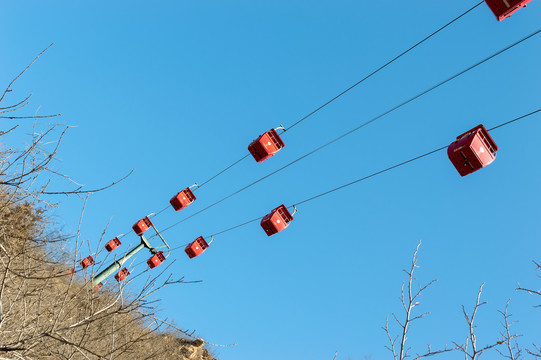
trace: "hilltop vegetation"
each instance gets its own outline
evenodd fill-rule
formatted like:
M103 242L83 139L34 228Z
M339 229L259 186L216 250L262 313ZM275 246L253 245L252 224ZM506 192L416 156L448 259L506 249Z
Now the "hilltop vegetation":
M182 279L170 279L160 280L160 276L150 277L141 285L126 287L127 282L105 286L98 291L93 290L90 280L98 267L80 271L78 250L82 246L78 235L67 235L57 230L47 211L54 207L55 195L79 195L104 190L115 183L101 189L85 190L51 165L68 125L40 123L45 118L52 118L60 115L29 116L19 115L31 96L5 104L14 83L37 58L14 79L0 97L0 118L21 122L23 128L31 128L30 140L24 148L18 149L6 145L5 136L17 130L18 124L0 131L0 259L0 359L156 359L211 360L215 359L204 346L204 341L157 317L155 313L156 302L149 297L164 286L173 283L182 283ZM50 183L66 190L59 192L48 192ZM28 119L34 119L34 125L23 126Z
M45 211L36 207L16 194L3 188L0 192L0 311L0 352L5 359L178 359L211 360L213 356L203 347L203 341L185 339L170 331L160 331L160 323L155 320L152 307L145 299L155 283L150 282L136 295L127 295L123 287L105 287L95 292L85 276L68 276L70 254L64 251L67 238L58 232L51 232Z

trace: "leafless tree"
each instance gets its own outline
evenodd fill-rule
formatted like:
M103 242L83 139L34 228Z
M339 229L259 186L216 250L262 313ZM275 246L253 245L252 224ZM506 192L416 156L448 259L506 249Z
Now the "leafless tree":
M504 320L505 332L501 332L501 338L499 338L493 343L480 347L478 346L477 339L475 332L476 327L475 322L475 318L480 307L486 304L486 302L481 302L481 298L484 282L479 289L474 307L471 314L469 316L464 306L462 306L462 311L468 326L468 336L463 344L454 343L464 355L466 359L476 360L486 351L497 347L503 344L507 344L509 347L512 340L516 339L519 336L515 334L511 334L510 329L511 323L508 321L509 317L507 314L507 304L504 313ZM511 351L510 356L516 356L515 352Z
M526 353L533 356L537 359L541 359L541 346L534 343L530 345L532 346L525 349ZM521 287L519 283L516 291L524 292L530 295L535 296L539 300L538 296L541 296L541 289L537 290ZM537 278L541 278L540 271L541 273L541 266L538 262L534 261L533 262L536 268ZM541 304L537 304L533 306L536 308L541 308Z
M107 284L97 292L93 287L91 280L103 264L96 264L84 270L78 265L82 246L80 229L86 203L91 193L109 188L125 178L96 189L87 189L52 166L63 138L70 126L57 124L42 126L39 122L46 118L55 118L61 115L17 115L28 105L31 94L10 105L3 105L11 93L14 84L43 53L45 49L11 82L0 97L0 119L23 121L34 119L29 143L21 149L4 148L0 150L0 359L187 359L213 359L212 355L203 346L206 342L195 335L159 318L155 312L156 302L153 295L165 286L185 283L183 278L175 279L167 274L168 266L155 273L145 270L123 283ZM54 205L50 195L79 195L84 199L77 233L69 237L54 228L54 224L47 216L47 208ZM49 192L49 185L56 183L59 178L68 180L72 188ZM0 140L17 130L18 124L0 132ZM92 255L99 255L102 245L100 241ZM144 278L144 281L133 282L134 278Z
M32 94L27 95L20 100L8 105L4 105L15 83L45 51L49 49L53 44L51 44L33 59L30 64L21 71L9 84L0 97L0 119L24 121L28 119L34 119L31 138L27 146L21 150L11 149L0 150L0 184L12 188L14 194L27 196L42 202L47 202L39 195L66 195L91 193L105 190L128 177L133 171L108 185L92 189L85 189L82 185L75 181L71 177L56 170L51 166L55 159L62 140L70 126L58 123L48 124L39 124L44 119L58 117L62 114L38 115L37 111L32 115L13 115L23 110L29 105ZM68 180L73 186L72 188L53 191L48 190L49 184L57 178ZM18 128L19 123L5 130L0 131L0 137L8 135Z
M396 314L392 314L394 321L398 326L400 330L400 335L392 337L389 325L389 318L387 317L385 325L383 329L388 337L389 345L385 347L392 353L394 360L403 360L410 356L408 352L412 349L406 345L408 333L413 322L421 319L430 313L427 312L416 315L413 313L415 308L420 305L419 298L426 289L437 281L436 279L432 280L423 286L414 284L415 280L414 273L418 266L418 253L421 243L419 242L413 255L409 270L403 270L408 277L408 281L402 283L401 295L400 299L404 312L402 321ZM451 348L445 347L443 349L433 350L429 344L427 350L424 354L416 354L415 359L421 359L456 350L456 347Z
M503 318L501 325L502 325L503 329L501 336L506 346L505 350L496 349L497 352L504 358L512 360L518 360L522 358L522 354L523 350L519 345L517 338L521 335L513 334L511 332L511 326L517 322L515 321L511 321L511 317L512 315L508 313L508 311L510 300L508 300L505 307L504 311L499 311Z
M399 335L393 337L389 324L389 317L387 317L385 325L383 329L387 336L389 345L385 347L391 352L394 360L403 360L409 358L416 360L441 355L446 353L458 351L463 353L465 359L476 360L486 351L494 349L505 358L513 360L521 359L522 350L517 341L519 336L511 331L511 326L515 323L510 320L511 316L508 312L509 300L504 310L499 312L503 316L502 324L503 330L494 342L481 347L477 343L475 319L479 308L486 303L480 301L484 284L479 289L472 313L468 313L463 305L462 311L468 326L468 335L463 343L452 342L452 346L445 346L440 349L432 349L431 344L427 345L425 352L419 352L414 356L410 355L411 348L405 344L413 322L424 318L429 312L414 314L414 310L420 305L419 299L422 293L430 286L434 284L436 280L431 281L424 285L416 285L414 274L418 266L418 253L421 243L420 241L414 252L409 270L403 270L409 279L403 283L400 298L403 310L402 321L396 314L392 314L393 319L400 331ZM506 345L506 350L499 350L502 345Z

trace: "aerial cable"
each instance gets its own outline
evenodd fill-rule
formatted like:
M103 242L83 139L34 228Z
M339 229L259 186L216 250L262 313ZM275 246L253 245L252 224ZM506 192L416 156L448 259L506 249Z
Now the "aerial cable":
M236 161L219 172L210 178L205 181L199 186L197 187L199 188L203 186L211 181L234 166L243 160L249 157L251 155L248 153L243 157Z
M319 151L349 135L389 114L423 96L477 67L503 53L507 51L538 34L541 33L541 29L536 31L509 45L493 54L474 64L448 78L404 101L388 110L365 122L313 150L302 156L245 186L217 201L181 220L163 229L162 233L197 215L209 209L235 195L255 185L265 179L283 170L305 158Z
M392 166L385 169L353 181L317 195L298 202L288 207L296 208L296 206L313 200L336 191L349 186L368 179L375 176L386 172L409 163L433 154L442 150L448 148L448 145L444 146L408 160ZM534 111L516 118L509 121L496 126L486 130L491 131L535 114L541 111L540 109Z
M316 113L351 90L365 81L417 47L457 21L484 3L484 1L480 2L464 12L430 34L384 64L360 80L309 113L287 128L281 127L284 133ZM250 156L250 154L246 154L246 155L232 163L208 179L201 183L201 185L197 185L196 190L202 187L239 163ZM157 212L152 214L152 216L157 216L168 209L169 205ZM219 201L220 202L236 194L235 193ZM247 186L249 187L256 184L254 183ZM216 204L212 204L210 207L214 206ZM293 163L286 165L286 167L292 164ZM261 178L256 183L262 180ZM243 190L242 188L237 193ZM200 212L192 215L194 216ZM201 211L207 210L206 208ZM319 150L318 148L314 152ZM312 153L305 155L307 156Z
M305 116L287 128L284 129L284 133L285 132L291 129L314 114L328 105L360 84L367 80L371 77L414 49L440 32L485 2L483 0L449 22L418 42L389 61L366 76L337 95Z
M448 148L448 145L441 147L397 164L358 179L332 189L295 203L287 208L292 208L296 210L296 206L303 204L334 192L353 185L360 182L389 171L412 162L436 153L444 149ZM491 131L528 117L541 112L541 108L491 128L486 130ZM213 237L260 220L264 215L240 224L215 233L209 236Z
M367 80L379 72L393 63L400 58L413 50L451 25L484 3L483 0L453 19L430 34L384 64L341 92L312 111L288 127L282 127L283 133L291 129L316 113L348 92ZM198 188L202 187L242 161L251 155L247 154L231 164L202 183Z
M396 168L417 160L425 157L440 151L447 148L449 146L447 145L410 159L400 163L379 171L371 174L362 178L360 178L351 182L332 189L304 200L298 202L293 205L287 207L296 206L313 200L336 191L350 186L357 183L368 179L375 176L389 171Z
M389 171L412 162L428 156L440 151L448 147L447 145L412 158L384 169L332 189L295 203L287 207L296 210L296 206L316 199L323 196L353 185L360 182ZM260 220L265 215L263 215L253 219L226 229L204 237L214 238L213 237ZM486 130L491 131L531 116L537 113L541 112L541 108L498 125ZM187 244L171 249L171 251L181 248L187 245Z

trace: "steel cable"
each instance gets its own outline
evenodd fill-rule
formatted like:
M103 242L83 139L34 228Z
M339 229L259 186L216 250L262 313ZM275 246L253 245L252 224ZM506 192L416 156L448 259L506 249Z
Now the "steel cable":
M300 201L288 206L289 209L316 199L360 182L389 171L412 162L428 156L447 148L448 144L418 156L412 158L384 169L358 179L324 192ZM541 108L511 120L488 129L486 131L492 131L520 120L541 112ZM262 218L266 214L257 218L226 229L213 234L212 237L230 231L239 227L244 226Z
M284 129L283 134L310 117L359 85L367 80L399 59L442 31L484 3L483 0L462 13L430 34L384 64L341 92L312 111L288 127ZM202 187L237 164L251 155L247 154L208 179L201 184L198 188Z
M349 135L370 124L425 95L445 84L505 52L538 34L541 33L541 28L533 33L530 34L476 63L459 72L399 104L337 137L300 157L285 165L241 188L219 200L183 219L165 228L162 232L166 231L203 212L262 181L313 154L319 151Z

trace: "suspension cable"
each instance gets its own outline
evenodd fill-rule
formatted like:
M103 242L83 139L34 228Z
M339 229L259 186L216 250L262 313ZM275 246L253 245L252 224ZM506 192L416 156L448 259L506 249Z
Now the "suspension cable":
M200 188L211 181L212 180L231 168L243 160L250 156L250 154L248 154L243 157L230 165L204 182L200 185L197 185L196 190ZM167 206L162 209L154 214L153 213L153 217L155 217L159 215L170 207L168 204Z
M211 181L234 166L250 156L250 154L247 154L241 158L228 166L210 178L205 181L199 186L197 187L199 188L203 186Z
M438 152L449 147L447 145L426 153L394 165L385 169L376 172L348 183L311 197L295 203L287 207L289 208L296 207L296 206L316 199L360 182L375 176L389 171ZM533 115L537 113L541 112L541 108L524 115L523 115L486 130L491 131L510 124ZM257 218L243 223L215 233L210 236L215 236L246 225L261 219L264 215Z
M370 78L393 63L400 58L413 50L451 25L484 3L483 0L456 17L430 34L384 64L338 94L315 109L288 127L283 129L282 134L296 126L345 94ZM202 183L198 188L200 188L242 161L250 156L248 154L234 162L225 168Z
M300 123L308 118L334 101L371 77L414 49L452 24L485 2L481 1L446 24L435 31L418 42L389 61L366 76L337 95L302 118L284 130L284 132L289 130Z
M538 34L541 33L541 29L540 29L530 34L476 63L457 73L429 88L406 100L386 111L367 121L350 130L289 163L260 178L202 209L183 219L165 228L162 232L164 232L228 199L237 194L249 188L296 163L336 142L349 135L370 124L425 95L445 84L505 52Z

